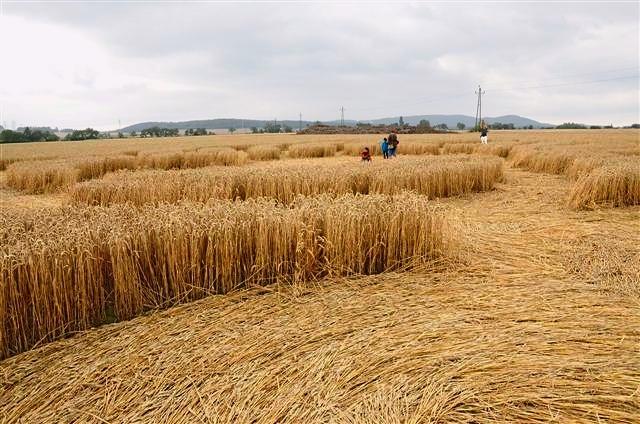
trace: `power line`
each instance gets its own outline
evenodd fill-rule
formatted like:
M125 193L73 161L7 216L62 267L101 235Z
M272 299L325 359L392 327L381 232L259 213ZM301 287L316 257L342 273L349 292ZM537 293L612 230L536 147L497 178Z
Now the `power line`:
M404 101L391 103L394 106L405 106L418 105L426 103L430 103L439 101L468 96L470 95L469 92L459 93L446 95L446 94L439 97L434 98L426 97L422 98L414 99L408 102ZM390 103L385 100L386 101L382 101L380 106L375 106L363 108L351 109L349 110L360 112L364 111L375 110L389 107Z
M492 92L507 91L519 90L528 89L533 89L546 88L568 86L589 84L605 82L620 80L631 79L639 79L640 75L628 75L630 76L625 76L610 78L594 80L574 82L554 84L547 85L529 86L524 86L505 88L499 88L492 90Z
M591 80L543 85L519 86L513 86L513 87L489 89L490 93L520 90L549 88L558 87L601 83L621 80L634 79L639 79L640 75L632 75L617 77ZM415 99L409 102L397 102L393 103L393 107L414 106L445 100L450 100L456 98L470 96L469 92L464 93L454 93L448 95L444 94L440 96L432 98L426 97L419 99ZM390 104L385 101L380 106L376 106L363 108L352 108L351 111L364 112L386 108L389 108Z
M539 84L548 81L552 81L570 78L584 76L598 75L605 74L609 74L615 72L620 72L640 69L640 65L631 67L612 69L600 71L583 73L573 74L558 75L547 78L534 82L535 84ZM529 81L521 81L513 81L512 83L517 84L526 84L531 82ZM492 83L489 81L482 81L481 83L484 85L489 85Z

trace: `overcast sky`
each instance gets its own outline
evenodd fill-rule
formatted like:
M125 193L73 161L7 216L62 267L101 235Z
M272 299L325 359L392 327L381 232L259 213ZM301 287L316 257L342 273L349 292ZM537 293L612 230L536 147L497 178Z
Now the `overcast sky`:
M226 117L269 119L296 119L301 111L305 120L336 120L343 104L347 120L418 114L475 114L475 90L480 82L486 94L483 100L483 115L516 114L551 123L570 121L599 124L628 124L639 121L639 3L388 3L257 3L99 2L22 3L2 1L0 24L0 90L1 120L7 124L109 129L144 121L172 121Z

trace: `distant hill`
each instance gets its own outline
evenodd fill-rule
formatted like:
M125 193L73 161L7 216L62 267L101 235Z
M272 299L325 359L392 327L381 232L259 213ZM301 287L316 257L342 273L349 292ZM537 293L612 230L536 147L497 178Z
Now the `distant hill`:
M246 119L225 118L221 119L197 120L175 122L144 122L128 126L120 129L120 131L128 133L134 131L139 132L144 129L156 126L161 128L176 129L184 130L201 128L210 129L248 128L255 127L260 128L264 127L267 122L274 122L271 120L258 120ZM281 125L286 125L294 128L298 128L300 121L286 120L282 121L278 120L277 123ZM307 121L302 121L303 127L311 124L313 122Z
M161 128L178 129L183 130L201 128L211 129L248 128L254 127L263 128L267 122L272 120L261 120L229 118L225 119L196 120L176 122L144 122L121 128L120 131L128 133L134 131L139 132L144 129L156 126ZM432 126L445 123L449 128L455 129L458 122L462 122L468 128L474 125L475 117L466 115L425 115L403 116L404 122L411 125L416 125L422 120L428 120ZM542 123L528 118L515 115L506 115L495 117L484 117L485 122L492 124L498 122L505 124L513 124L516 128L530 125L534 128L553 127L553 124ZM352 126L359 122L380 125L389 125L399 121L399 117L393 117L359 121L351 120L345 120L346 125ZM295 129L299 128L300 122L296 120L277 121L278 124L290 126ZM335 126L341 123L337 120L323 122L321 123ZM302 121L303 128L318 121Z
M428 120L432 126L440 124L445 124L450 128L455 129L458 122L464 123L466 127L473 127L475 121L475 117L466 115L447 115L436 114L432 115L424 115L404 116L403 119L405 123L412 125L416 125L422 120ZM516 128L530 125L534 128L553 127L553 124L542 123L528 118L515 115L506 115L495 117L484 117L483 119L489 124L493 124L497 122L504 124L513 124ZM367 121L375 124L391 124L399 121L399 117L384 118Z

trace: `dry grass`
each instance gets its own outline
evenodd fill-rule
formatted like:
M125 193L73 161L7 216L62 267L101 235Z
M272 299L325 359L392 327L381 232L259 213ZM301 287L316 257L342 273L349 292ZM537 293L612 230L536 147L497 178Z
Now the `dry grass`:
M599 206L620 207L635 205L640 204L640 166L636 163L630 162L630 163L614 166L606 166L596 169L585 175L581 176L573 186L569 199L569 205L576 209L592 209Z
M478 143L448 143L443 146L442 154L473 154L478 146Z
M493 143L486 145L475 143L451 143L449 144L444 144L442 152L444 154L471 154L492 155L507 158L513 146L513 143L501 143L499 144Z
M237 134L225 135L147 139L98 140L94 141L0 144L0 159L7 160L19 159L28 160L57 158L64 159L82 159L92 156L117 156L129 151L137 151L141 154L164 152L181 152L185 150L226 147L247 149L255 145L272 145L318 143L354 143L360 146L377 144L383 135L298 135L264 134L254 135ZM571 144L577 141L593 144L605 142L638 142L638 130L610 130L596 131L564 130L552 131L543 131L492 131L490 135L490 143L514 142L520 145L540 143L559 144ZM478 133L451 133L449 134L426 134L402 135L401 143L421 143L442 145L456 143L478 143ZM628 153L637 155L640 150L636 148L622 148Z
M343 147L343 151L345 155L354 156L359 156L364 148L364 147L368 147L372 156L376 156L381 155L381 149L380 145L378 141L373 140L372 142L366 144L358 143L345 143Z
M371 274L420 264L449 252L449 235L444 228L444 221L423 197L405 195L397 197L377 196L351 196L298 199L289 207L281 207L268 200L232 203L166 205L135 210L127 206L108 208L66 208L50 211L13 213L3 217L0 306L0 355L7 356L106 321L112 315L121 320L130 318L150 308L160 308L200 298L208 294L223 293L242 287L268 284L278 279L307 280L329 275Z
M338 150L338 145L333 143L315 143L310 143L308 144L297 144L289 146L288 153L289 157L294 158L308 158L329 157L334 156Z
M606 293L621 296L637 304L640 308L640 250L637 239L640 226L636 216L631 223L625 222L606 228L598 227L593 233L581 236L576 240L568 244L564 257L566 269L578 277L603 289Z
M95 159L90 159L79 162L74 166L78 171L78 181L84 181L101 177L107 173L125 169L132 170L136 169L139 165L137 158L125 155L124 156L114 157L110 157Z
M398 146L397 154L416 155L439 155L440 153L439 144L435 143L431 143L401 142ZM344 145L344 153L347 155L352 155L356 156L360 154L364 147L369 147L370 151L372 155L381 155L381 150L379 141L365 145L357 143L348 143Z
M16 208L15 202L28 202L26 194L3 196L0 231L3 270L0 276L0 346L7 344L6 327L15 346L34 346L92 325L238 287L264 285L282 278L288 282L234 292L88 331L0 361L0 422L324 422L635 422L640 414L640 310L638 228L639 206L575 211L565 206L573 185L594 174L590 191L608 196L605 205L637 193L637 182L623 182L636 171L637 131L529 132L492 132L489 148L514 141L518 148L548 155L545 160L521 158L543 170L538 174L507 168L507 180L489 192L440 199L435 211L422 195L338 197L335 192L343 168L399 176L397 185L442 184L419 173L437 167L499 161L500 152L475 151L464 159L445 156L413 157L363 164L352 158L307 159L254 163L246 167L164 171L138 170L106 175L109 184L126 179L120 190L144 180L147 188L112 196L154 197L155 188L181 187L175 198L189 197L195 188L201 197L210 198L203 187L217 187L215 180L237 174L245 201L146 206ZM229 140L230 148L248 152L254 144L282 145L285 136L255 138L234 137L176 143L182 150L159 150L135 141L112 145L113 152L97 151L98 157L123 156L125 147L141 151L138 156L199 153L222 148L217 140ZM430 254L413 259L416 243L428 244L415 228L429 218L442 225L443 254L463 255L458 261L433 264ZM292 143L366 145L380 137L286 137ZM403 142L463 144L477 140L464 134L401 138ZM388 245L401 258L391 262L399 272L345 279L342 274L376 272L383 268ZM310 183L324 182L331 195L291 202L284 190L323 193ZM545 169L558 169L554 154L575 156L561 174L547 176ZM396 179L383 177L377 190L390 191ZM251 198L268 192L288 205ZM285 176L284 182L269 181L268 173ZM54 196L29 196L43 202Z
M586 250L577 251L577 273L568 268L562 254L567 252L572 237L580 237L585 249L592 243L591 230L603 233L595 255L611 249L611 239L630 238L620 249L639 253L628 223L637 221L638 208L613 209L579 213L565 210L560 203L569 190L569 180L556 176L509 170L508 182L498 191L440 202L456 211L454 217L472 232L471 254L463 267L448 266L446 271L428 273L394 273L355 279L333 279L310 285L282 285L218 296L83 333L0 362L0 415L6 422L234 422L377 423L422 422L480 423L507 422L634 422L640 413L639 380L640 315L638 305L626 296L601 291L599 264L613 261L611 255L598 259ZM626 255L617 264L607 263L606 275L629 271L633 256Z
M102 420L106 422L264 422L347 423L446 422L452 423L537 422L634 422L640 412L636 392L639 377L637 353L638 333L628 326L639 321L624 302L601 298L584 284L570 285L553 279L538 283L534 294L527 284L509 286L485 283L480 291L473 275L449 273L432 277L392 275L339 284L325 289L287 290L245 293L227 298L209 298L202 302L100 330L11 359L0 365L8 389L0 394L0 411L10 423L19 419L45 423Z
M509 157L513 166L532 171L564 175L575 181L568 202L571 207L577 209L593 208L597 206L621 207L639 204L640 195L639 169L633 155L640 147L636 133L631 132L625 135L636 136L617 139L610 141L585 139L553 143L538 143L515 147L511 151Z
M578 157L573 160L571 165L565 170L565 174L572 180L576 180L580 177L587 174L593 170L604 165L606 162L600 157Z
M247 152L251 160L275 160L280 159L281 153L281 149L277 146L252 146L248 148Z
M20 159L0 159L0 171L5 171L8 166L13 163L16 162L20 161Z
M503 176L503 162L500 158L481 159L465 156L460 157L408 158L364 164L349 158L336 158L330 160L301 161L294 165L288 162L273 163L266 166L231 169L216 168L201 170L189 170L171 173L151 172L119 173L106 178L76 185L70 191L71 200L76 204L103 205L128 202L137 205L167 202L174 203L181 200L204 201L211 199L245 199L261 197L273 198L280 202L291 203L297 195L309 196L326 193L336 195L348 193L371 194L396 194L404 190L411 190L428 198L447 197L472 192L490 190ZM147 188L154 186L152 192Z
M492 155L507 158L514 144L507 143L497 144L493 143L488 145L478 145L474 153L488 155Z
M160 169L166 170L173 169L184 169L205 167L213 165L230 166L238 166L246 164L249 160L249 156L246 152L229 148L216 148L212 149L202 149L195 152L158 153L154 154L142 155L139 159L139 167L143 168Z
M640 149L640 144L637 131L628 131L621 133L611 133L618 136L610 139L600 136L604 133L594 133L593 137L586 137L570 139L563 139L548 141L541 141L513 147L509 155L513 166L535 172L542 172L554 174L565 174L574 179L604 164L626 159L627 153Z
M212 165L233 166L246 164L248 160L247 153L229 148L223 149L216 148L208 151L171 153L161 154L147 154L135 157L126 155L113 157L93 158L77 160L35 161L22 161L11 165L7 171L7 185L12 188L32 194L49 193L66 189L75 182L88 180L102 177L107 173L119 170L133 170L141 168L162 169L166 170L204 167Z
M524 147L517 147L513 148L510 157L513 166L519 168L525 169L534 172L541 172L553 174L565 174L569 169L576 158L576 153L568 151L540 151L528 146Z
M79 169L69 166L68 161L22 161L11 164L6 172L6 186L31 194L51 193L70 186L79 180Z
M237 134L229 135L143 139L102 140L96 141L0 144L0 159L5 160L29 160L57 158L64 159L82 159L92 156L114 156L125 155L135 151L139 154L168 153L183 152L187 150L197 151L202 149L223 148L230 148L246 151L253 146L274 146L279 147L281 151L286 151L289 145L308 144L335 144L339 152L341 144L355 143L359 145L370 144L376 144L381 135L294 135L271 134L249 135ZM433 144L441 145L445 141L461 139L476 140L475 134L427 134L425 135L403 135L402 141Z

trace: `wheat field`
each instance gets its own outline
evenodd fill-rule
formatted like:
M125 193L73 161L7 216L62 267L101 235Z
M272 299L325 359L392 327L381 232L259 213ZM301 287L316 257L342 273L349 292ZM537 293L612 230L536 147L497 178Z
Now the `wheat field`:
M77 184L69 190L69 196L74 204L100 205L104 206L116 203L146 204L173 203L183 200L204 202L213 199L241 199L266 197L285 203L290 203L299 195L312 196L323 194L383 194L392 195L408 190L429 198L447 197L472 192L490 190L503 176L503 162L500 158L479 159L463 156L432 158L406 158L401 161L378 161L365 166L353 167L353 158L340 157L328 163L324 160L286 161L234 169L218 167L199 170L160 172L156 171L118 172L102 179ZM151 185L155 186L152 193L148 189Z
M397 159L382 160L378 135L239 135L0 145L0 423L57 422L371 422L636 422L640 412L640 134L638 130L493 131L484 147L473 133L401 135ZM365 145L375 154L372 163L361 163L359 153Z

